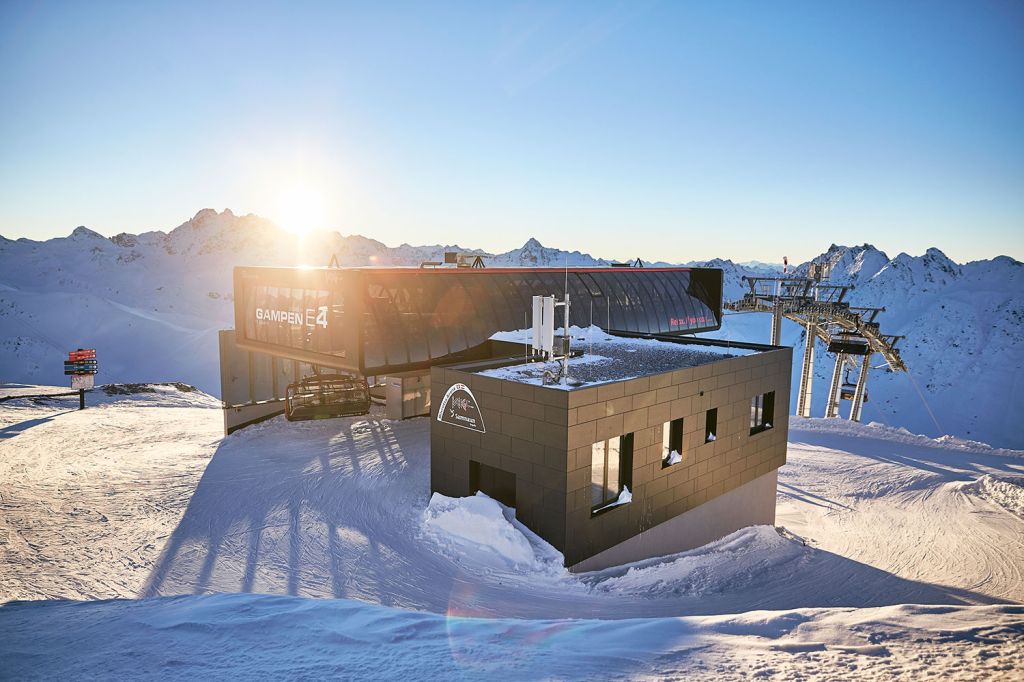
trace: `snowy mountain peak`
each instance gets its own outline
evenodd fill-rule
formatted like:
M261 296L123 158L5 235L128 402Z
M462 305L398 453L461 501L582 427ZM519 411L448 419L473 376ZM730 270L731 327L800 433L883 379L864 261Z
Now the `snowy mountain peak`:
M942 270L952 276L958 276L962 274L961 266L950 259L938 248L932 247L927 250L921 259L925 265Z
M215 209L209 208L204 208L197 212L194 217L174 230L172 230L172 234L179 229L186 227L196 230L214 230L219 228L232 227L245 223L246 224L250 223L249 216L242 218L237 217L230 209L225 209L219 213Z
M886 254L870 244L850 247L836 244L832 244L827 251L814 258L808 262L796 267L794 271L799 274L806 274L808 268L811 263L830 266L830 278L833 282L850 284L854 285L871 277L881 270L887 264L889 260Z
M111 237L110 241L116 245L126 248L130 248L136 246L138 242L138 236L123 232Z
M192 219L188 222L193 225L199 225L210 221L217 218L218 214L216 210L211 208L205 208L198 211ZM229 211L225 211L231 215Z
M916 257L903 252L889 262L891 266L897 268L904 268L916 272L940 272L951 277L956 277L962 274L962 267L950 259L941 251L935 248L929 248L923 256Z
M1024 266L1024 263L1008 256L1002 255L993 258L990 262L995 266L1002 267L1019 268ZM983 261L974 261L977 262L985 262Z
M588 254L577 251L565 251L557 248L545 247L536 238L532 237L519 249L513 250L503 254L496 255L490 264L498 266L583 266L606 265L608 261L596 258Z
M97 239L103 240L107 239L100 234L84 226L77 226L69 236L69 238L76 239Z

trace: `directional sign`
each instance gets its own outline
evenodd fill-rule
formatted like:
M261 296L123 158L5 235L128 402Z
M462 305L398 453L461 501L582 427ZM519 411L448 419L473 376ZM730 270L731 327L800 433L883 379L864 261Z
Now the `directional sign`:
M93 375L97 373L98 369L98 363L95 349L79 349L68 353L68 359L63 362L65 375Z
M64 363L64 375L71 375L71 388L79 390L79 409L85 409L85 391L94 387L94 377L98 371L98 365L95 349L79 349L68 352L68 358Z
M64 361L64 375L95 375L98 371L98 364L96 359L83 359L85 360Z

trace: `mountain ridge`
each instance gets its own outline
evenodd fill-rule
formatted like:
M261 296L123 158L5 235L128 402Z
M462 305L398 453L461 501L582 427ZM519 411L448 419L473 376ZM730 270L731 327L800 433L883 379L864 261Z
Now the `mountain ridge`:
M482 256L488 266L600 266L612 262L586 253L545 246L532 236L520 248L501 253L439 245L392 247L368 236L318 232L300 240L260 216L205 209L173 229L104 236L81 225L67 236L41 241L0 239L0 379L62 384L61 358L69 347L99 347L102 381L184 381L218 394L217 330L233 326L232 268L237 265L324 265L335 254L342 266L415 266L425 261L441 261L447 250ZM887 308L878 318L886 333L906 336L900 344L910 375L873 372L865 418L933 435L952 435L1016 447L1024 446L1024 436L1010 426L1016 420L1005 397L1020 389L1019 369L1024 366L1024 265L1008 256L960 264L934 246L918 257L903 253L891 258L871 244L835 245L793 271L804 274L811 263L829 263L832 282L852 285L850 305ZM726 258L680 264L722 268L726 301L738 298L749 290L742 277L780 273L778 265L740 265ZM727 314L717 337L767 343L768 316ZM815 363L815 413L819 414L832 368L829 358ZM787 321L782 340L801 354L802 328ZM828 357L822 344L818 358Z
M108 238L84 225L77 226L65 237L55 237L45 240L34 240L24 237L12 239L0 234L0 242L41 244L81 236L106 240L129 249L139 244L167 238L180 239L179 234L187 232L199 232L220 221L232 220L244 227L248 225L265 229L272 229L289 238L295 237L269 220L252 213L237 215L229 207L218 213L214 208L202 208L190 219L167 231L153 230L137 233L121 232ZM435 253L450 250L497 259L503 262L514 259L517 254L539 252L549 257L537 260L553 260L568 256L572 265L572 258L594 265L608 265L615 261L575 250L571 251L545 246L536 237L530 236L522 246L505 252L495 253L483 249L465 248L458 245L414 245L403 243L397 246L390 246L376 239L357 233L345 235L335 230L320 230L310 234L317 241L351 241L367 243L382 251ZM889 261L885 252L867 243L853 247L832 243L826 251L808 261L793 267L793 271L806 270L807 264L842 261L835 255L875 253ZM752 271L782 271L782 264L755 261L739 262L717 257L712 259L675 262L643 260L649 265L709 266L705 264L719 261ZM997 259L1006 259L1016 263L1021 262L1006 255L996 255L991 258L959 263L949 258L938 247L929 247L922 256L912 256L902 251L897 257L916 258L931 256L958 266L990 262ZM635 256L618 261L623 262L635 260Z

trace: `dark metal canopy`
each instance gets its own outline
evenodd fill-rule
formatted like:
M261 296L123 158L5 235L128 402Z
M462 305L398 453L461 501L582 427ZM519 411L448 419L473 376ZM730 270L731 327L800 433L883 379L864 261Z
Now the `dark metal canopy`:
M487 340L496 332L528 328L533 295L570 295L570 324L583 327L593 324L611 331L686 334L717 329L721 326L722 270L714 268L350 268L280 268L238 267L234 273L236 341L240 347L329 367L343 368L370 375L423 369L439 362L471 359L483 352Z

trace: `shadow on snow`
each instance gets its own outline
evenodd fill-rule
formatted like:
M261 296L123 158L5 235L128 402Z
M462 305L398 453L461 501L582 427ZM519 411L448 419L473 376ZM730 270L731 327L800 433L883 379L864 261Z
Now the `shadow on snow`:
M419 537L420 516L429 499L429 422L423 419L394 422L369 417L289 424L279 418L229 436L222 441L200 481L177 528L173 531L140 596L237 591L355 599L404 608L485 616L544 617L623 617L728 613L808 607L865 607L898 604L981 604L1002 601L968 590L910 580L830 552L805 546L781 566L763 567L727 584L715 585L714 578L694 587L685 571L687 554L637 563L635 569L678 559L679 569L669 583L654 584L648 589L597 589L602 581L625 574L629 567L583 575L539 576L478 570L458 557L445 556ZM944 471L943 458L960 458L959 466L970 465L969 456L889 443L908 455L883 455L901 465ZM785 483L783 493L802 496L810 504L842 506ZM884 448L871 446L864 457L881 459ZM828 447L836 447L836 436L828 436Z

